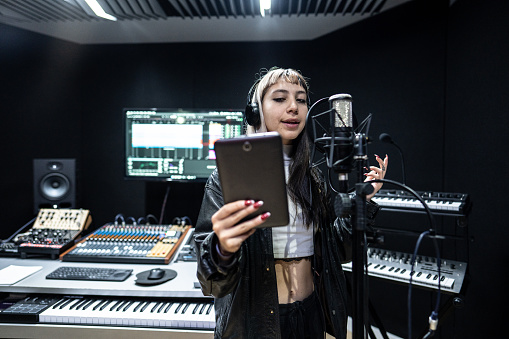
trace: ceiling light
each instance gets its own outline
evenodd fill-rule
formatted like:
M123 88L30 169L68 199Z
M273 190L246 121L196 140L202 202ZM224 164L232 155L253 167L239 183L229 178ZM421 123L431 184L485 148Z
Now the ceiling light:
M266 14L270 14L271 6L271 0L260 0L260 12L263 18Z
M85 0L85 1L87 4L98 17L102 17L102 18L114 21L118 20L117 19L117 18L109 14L107 14L97 1L98 0Z

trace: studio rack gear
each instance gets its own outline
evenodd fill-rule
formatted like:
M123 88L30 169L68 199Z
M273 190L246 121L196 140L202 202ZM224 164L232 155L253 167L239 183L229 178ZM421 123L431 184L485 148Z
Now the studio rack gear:
M466 273L467 267L467 263L451 260L443 260L441 263L440 281L438 275L438 266L435 258L426 256L417 256L413 274L412 272L411 261L412 254L373 248L368 248L367 255L368 260L367 269L368 275L375 277L405 284L409 284L411 274L412 276L412 284L425 288L436 290L440 282L440 287L443 292L452 293L460 293ZM352 271L352 262L341 265L345 271Z
M460 193L430 192L432 191L416 191L419 195L427 204L430 209L434 214L447 215L466 215L470 212L471 206L470 198L468 194ZM403 211L424 211L424 208L420 202L412 195L405 191L399 190L382 189L377 192L373 198L375 202L382 206L384 210Z
M33 225L29 231L18 238L18 248L21 258L26 258L28 253L37 254L48 254L55 258L74 244L74 240L87 229L92 220L89 210L79 209L40 209L37 217Z
M412 324L411 313L412 303L411 292L413 286L429 290L436 299L427 324L419 338L429 338L436 332L439 323L454 309L462 307L469 280L468 273L469 247L468 216L472 208L472 202L468 194L427 191L414 191L405 186L405 190L382 189L371 199L382 207L382 211L401 213L401 218L393 214L390 218L390 228L376 226L372 244L368 249L363 263L365 274L376 279L407 285L408 336L411 337L411 328ZM377 247L395 246L404 246L402 242L394 236L416 237L416 243L413 254L396 251L392 248L384 249ZM402 215L407 213L427 214L431 228L427 230L419 224L407 224L407 218ZM425 236L434 243L434 252L429 248L423 250L427 255L419 255L419 245ZM342 266L346 272L352 271L351 263ZM437 224L432 216L439 216L441 224ZM445 251L447 257L460 260L445 259L440 252ZM445 300L441 298L442 292L448 296ZM377 218L377 223L383 223L383 218ZM448 221L455 219L455 225ZM422 232L415 230L416 225ZM394 225L402 225L396 229ZM384 326L379 324L379 329Z
M124 225L111 223L103 226L70 249L61 255L61 260L71 262L99 262L122 263L161 264L168 264L188 232L191 227L190 225Z

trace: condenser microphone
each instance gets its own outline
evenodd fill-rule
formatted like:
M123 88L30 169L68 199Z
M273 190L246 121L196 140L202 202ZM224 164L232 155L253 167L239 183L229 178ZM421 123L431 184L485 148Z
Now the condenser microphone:
M337 94L329 97L329 105L334 114L331 114L331 126L334 126L330 146L330 159L332 159L332 169L338 174L339 184L339 193L347 193L348 189L348 175L352 170L354 139L352 108L352 97L348 94Z
M403 184L406 185L406 179L404 162L404 158L402 150L394 141L390 135L386 133L381 133L379 137L379 140L386 143L389 143L395 146L398 150L400 154L402 162L402 172Z

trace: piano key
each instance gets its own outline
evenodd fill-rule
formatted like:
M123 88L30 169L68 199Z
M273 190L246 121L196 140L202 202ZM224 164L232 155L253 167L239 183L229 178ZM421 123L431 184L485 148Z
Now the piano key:
M412 255L407 253L370 248L368 248L367 257L368 275L409 284L410 282L410 276L412 284L433 289L438 289L439 285L437 260L434 258L420 255L416 256L416 260L413 268L414 272L412 277L410 273L412 269L411 262ZM456 293L460 292L466 271L466 263L449 260L441 262L441 269L440 287L442 291ZM352 271L352 263L348 263L341 266L347 271Z
M158 302L151 308L150 312L152 313L156 312L157 309L161 306L162 302Z
M132 301L130 301L124 306L122 310L125 312L133 305L134 301L130 300Z
M119 300L113 299L109 300L89 298L85 300L81 298L64 298L56 303L64 307L51 307L41 313L39 318L42 323L85 324L102 325L125 326L176 328L192 328L213 329L215 325L215 317L211 303L191 302L152 301L140 300L136 301L130 300ZM79 304L87 306L75 307Z
M82 310L85 310L90 307L90 305L95 301L91 299L87 299L88 301L83 305Z
M112 300L108 300L100 306L99 311L101 311L107 308L105 307L109 307L107 306L109 305L114 301Z
M448 212L457 213L465 213L469 204L469 198L468 194L458 193L447 193L429 192L417 191L418 195L425 201L431 211L432 210L448 213ZM385 207L398 209L423 210L425 209L421 202L408 192L400 190L387 190L381 189L373 198L380 206Z
M164 310L164 313L168 313L169 310L173 304L171 301L169 304L168 302L168 304Z
M89 307L85 308L87 309L82 309L80 313L75 315L81 320L79 321L83 324L97 324L99 323L98 319L93 317L93 314L98 313L96 306L100 305L100 304L104 303L104 301L100 299L97 300L92 300L92 302Z
M161 313L166 306L167 306L168 302L162 302L158 309L157 308L157 313Z

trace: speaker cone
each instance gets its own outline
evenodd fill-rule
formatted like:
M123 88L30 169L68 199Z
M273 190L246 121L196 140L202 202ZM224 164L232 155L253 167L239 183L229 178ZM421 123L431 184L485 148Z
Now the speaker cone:
M70 183L69 179L65 176L61 174L57 173L50 173L43 177L40 183L40 189L41 193L46 199L51 200L58 200L62 198L69 193L70 189Z

